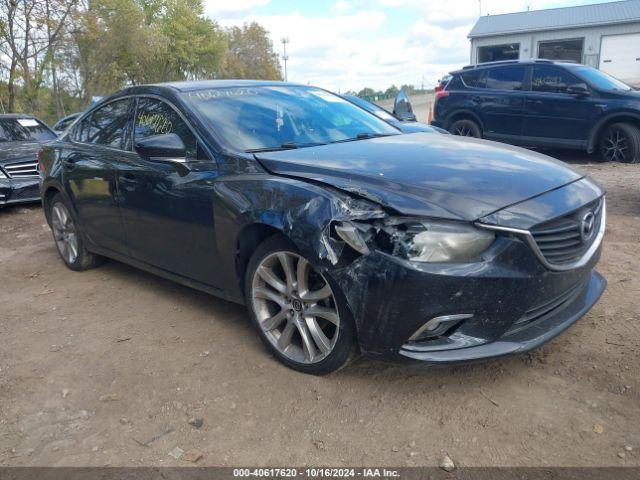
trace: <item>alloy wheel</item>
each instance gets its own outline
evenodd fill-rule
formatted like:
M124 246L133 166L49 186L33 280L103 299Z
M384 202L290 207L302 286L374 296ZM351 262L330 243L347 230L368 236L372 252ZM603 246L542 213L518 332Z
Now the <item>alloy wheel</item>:
M251 301L260 327L271 344L283 355L293 361L305 364L319 363L331 353L338 339L340 320L335 298L331 287L323 275L301 256L291 251L281 251L266 256L259 264L253 276L251 288Z
M627 161L627 157L629 150L629 139L625 133L618 129L612 128L602 140L602 152L607 161L616 161L623 162Z
M468 137L474 137L473 131L468 125L464 124L458 126L453 130L452 134L454 135Z
M54 204L51 213L51 221L54 238L58 249L64 260L69 264L73 264L76 260L78 256L78 241L76 228L69 212L66 206L60 202Z

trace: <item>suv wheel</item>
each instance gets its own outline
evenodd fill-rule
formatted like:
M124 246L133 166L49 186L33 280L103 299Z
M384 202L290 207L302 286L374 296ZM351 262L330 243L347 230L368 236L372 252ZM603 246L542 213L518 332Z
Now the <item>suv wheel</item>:
M462 120L457 120L452 123L449 129L449 132L454 135L461 136L477 138L481 138L482 136L480 127L475 121L468 119L460 119Z
M245 281L245 295L249 313L265 345L284 365L302 372L319 375L330 373L346 365L356 352L356 343L352 319L336 284L311 265L285 237L275 236L268 239L257 248L248 265Z
M599 146L600 153L603 161L615 161L627 163L636 163L640 162L640 131L636 126L625 123L617 123L608 127L603 133L600 139Z
M60 256L68 268L77 271L87 270L95 267L101 263L102 258L88 251L85 247L79 227L69 209L60 194L56 194L52 199L49 205L48 215L55 243Z

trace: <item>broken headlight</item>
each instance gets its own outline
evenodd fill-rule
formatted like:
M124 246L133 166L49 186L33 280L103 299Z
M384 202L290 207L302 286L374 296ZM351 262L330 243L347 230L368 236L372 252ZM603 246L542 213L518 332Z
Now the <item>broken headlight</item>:
M394 230L384 229L391 234L392 253L416 262L445 263L463 263L473 260L489 248L496 236L488 231L481 230L469 224L454 222L444 222L425 220L398 220L386 223Z
M353 251L367 256L372 248L416 262L445 263L463 263L472 261L485 252L494 241L495 236L492 232L479 229L469 224L459 222L433 221L425 219L393 217L384 219L369 221L336 222L333 226L334 238L349 245Z

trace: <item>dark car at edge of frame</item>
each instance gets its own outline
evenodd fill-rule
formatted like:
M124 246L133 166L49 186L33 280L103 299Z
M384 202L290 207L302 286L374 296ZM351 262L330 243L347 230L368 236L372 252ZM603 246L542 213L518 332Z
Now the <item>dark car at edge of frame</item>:
M43 147L40 156L44 212L63 262L74 271L96 267L106 256L246 306L251 319L268 350L285 365L306 373L325 374L343 366L358 352L382 359L414 361L429 365L474 361L520 353L536 348L563 332L589 311L605 289L606 281L596 271L606 224L605 192L590 178L545 155L488 141L427 133L405 134L336 95L318 88L279 82L205 81L130 87L90 108L64 136Z
M592 67L564 61L538 60L519 61L515 60L484 63L470 66L452 73L445 86L436 91L434 126L445 128L455 135L483 138L529 147L578 149L598 153L602 161L640 162L640 92L603 72Z
M39 185L39 178L37 166L37 154L42 144L56 138L55 133L45 124L33 116L21 114L1 114L0 119L0 206L23 203L36 202L40 200Z

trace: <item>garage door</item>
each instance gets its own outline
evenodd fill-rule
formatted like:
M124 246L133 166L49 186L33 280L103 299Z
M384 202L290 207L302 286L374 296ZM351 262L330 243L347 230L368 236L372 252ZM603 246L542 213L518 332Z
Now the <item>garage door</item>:
M619 79L636 86L640 86L640 33L636 34L630 34L606 36L602 37L602 42L600 58L600 69Z

